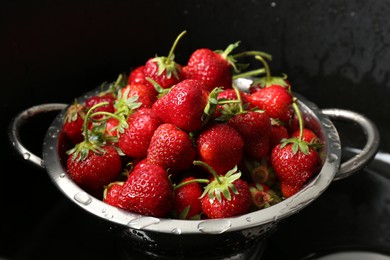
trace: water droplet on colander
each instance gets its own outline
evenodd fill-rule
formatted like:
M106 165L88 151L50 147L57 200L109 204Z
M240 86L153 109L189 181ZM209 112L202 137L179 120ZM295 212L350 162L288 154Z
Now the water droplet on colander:
M129 221L127 225L132 228L140 229L151 225L158 224L160 221L160 219L153 217L140 217L142 218L137 218L133 220Z
M337 159L338 161L338 156L336 154L332 153L329 155L328 162L331 163L332 163L336 161Z
M328 133L330 134L328 135L331 140L338 140L339 138L337 134L333 132L330 132L332 133Z
M91 203L92 201L91 197L86 193L84 192L80 192L76 194L75 193L74 199L78 202L82 204L87 205Z
M106 209L104 207L102 210L102 213L105 213L106 211Z
M328 119L324 119L323 118L322 123L324 126L330 128L328 127L332 127L332 124L330 120Z
M113 214L107 213L109 214L105 214L104 217L107 219L112 219L114 217Z
M251 217L247 217L246 220L248 222L252 222L252 218Z
M331 147L337 149L341 149L341 147L340 143L333 143L332 142Z
M24 159L26 160L30 159L31 154L29 153L24 153L23 156Z
M198 230L204 233L215 234L219 234L224 232L230 228L231 226L231 222L227 220L222 219L220 220L210 220L201 222L198 226Z
M49 127L48 131L48 135L53 138L56 138L58 136L58 132L59 132L58 128L52 126L50 127Z
M181 233L181 229L178 228L174 228L172 231L173 235L174 234L180 235Z
M67 175L64 173L62 173L59 175L61 179L62 178L63 178Z

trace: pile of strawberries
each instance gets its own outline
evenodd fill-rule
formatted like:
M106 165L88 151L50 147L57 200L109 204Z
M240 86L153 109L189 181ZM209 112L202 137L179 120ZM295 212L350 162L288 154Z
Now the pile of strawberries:
M268 62L272 56L260 51L250 51L232 54L239 43L231 44L223 51L215 51L202 47L193 52L184 66L174 61L174 50L184 31L176 39L168 56L156 56L130 71L129 75L120 74L116 82L105 84L100 93L90 97L82 103L76 101L70 105L65 116L62 132L69 146L66 155L66 168L69 175L80 187L109 204L127 211L149 216L184 219L199 219L232 217L271 206L297 193L320 169L322 164L318 153L322 143L313 131L305 127L296 99L292 94L291 87L285 76L279 77L271 76ZM260 69L245 72L245 65L236 63L240 57L253 57L262 64ZM234 79L244 76L257 76L250 88L245 92L234 85Z

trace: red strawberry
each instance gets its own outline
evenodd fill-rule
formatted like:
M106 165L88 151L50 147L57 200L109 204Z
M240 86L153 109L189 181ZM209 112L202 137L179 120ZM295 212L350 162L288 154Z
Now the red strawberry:
M151 84L139 83L131 83L121 90L122 92L122 96L124 96L126 92L127 94L127 98L134 97L138 97L136 101L141 103L140 107L147 107L151 108L153 104L157 99L157 94L158 94L155 88Z
M292 96L287 89L281 86L277 85L274 85L261 89L251 95L251 99L252 105L257 107L263 110L272 118L277 119L283 122L287 122L291 119L293 115L292 102Z
M302 140L305 141L310 144L320 144L321 142L317 135L311 130L307 128L303 128L302 136ZM297 139L300 135L300 130L297 130L291 134L291 137L297 137Z
M167 94L160 98L153 104L152 108L164 123L172 123L184 131L189 132L199 130L203 124L202 117L203 119L204 110L208 101L208 93L202 89L202 82L197 80L183 80L172 88Z
M131 173L126 181L123 185L123 187L117 199L119 207L128 211L144 215L158 217L166 217L171 210L173 202L172 197L172 187L165 170L161 166L147 164L143 167L141 167Z
M270 141L270 145L271 149L278 144L284 139L287 139L289 136L288 130L285 126L281 124L276 122L275 120L271 120L271 128Z
M119 134L118 143L119 148L121 149L123 153L132 158L142 158L146 157L148 148L152 137L155 131L161 123L160 119L155 115L151 108L140 108L135 112L127 117L127 122L128 126L124 130L124 132Z
M211 166L218 174L222 175L224 174L238 164L242 158L243 154L244 141L238 131L232 127L226 124L212 124L200 133L197 139L198 159Z
M201 48L194 51L191 55L186 66L184 68L186 78L201 80L204 84L204 89L210 92L215 88L219 87L227 89L232 88L232 72L234 65L233 60L231 56L229 56L233 49L237 47L239 43L235 43L228 46L225 51L214 51L210 49L206 48Z
M150 78L157 82L160 87L164 89L169 88L181 81L183 79L183 75L181 71L182 70L182 66L174 61L174 56L173 52L179 40L187 31L183 31L177 38L172 47L168 56L168 57L162 56L148 59L144 67L144 72L145 78Z
M314 175L318 173L321 165L321 160L316 150L305 142L296 138L292 138L287 140L273 148L271 155L271 162L274 169L275 173L279 180L281 185L281 190L284 197L287 198L298 192Z
M247 93L239 91L241 100L241 103L237 102L235 103L229 101L238 101L236 91L236 90L232 88L230 89L226 89L218 93L218 104L215 112L212 116L219 121L226 121L233 115L240 112L243 108L245 110L252 109L253 107L250 102L251 96Z
M128 77L128 84L139 84L137 83L149 85L149 82L146 80L144 72L144 65L142 65L137 67L131 71Z
M271 122L269 116L263 111L258 110L254 111L250 110L236 115L231 118L228 122L228 124L238 131L242 137L244 141L244 151L252 157L259 160L264 157L268 155L270 150L270 142L269 142L271 130Z
M86 140L76 145L74 149L70 150L67 161L67 170L72 179L83 188L94 193L102 191L105 185L107 185L115 180L121 172L122 168L122 163L120 155L118 153L117 149L112 146L101 145Z
M103 201L108 204L117 207L119 207L118 202L118 197L122 189L123 182L115 182L111 183L105 187L103 197Z
M202 209L200 197L203 192L201 187L194 177L187 177L180 183L174 188L174 209L177 214L179 219L192 219L197 216L199 219Z
M64 117L64 122L62 131L72 144L76 144L81 142L84 138L83 133L82 135L82 130L87 109L83 105L79 104L76 100L73 104L69 106Z
M219 175L208 165L208 170L213 173L214 179L206 186L201 199L202 209L206 216L213 219L220 218L224 218L236 216L248 213L252 206L252 199L248 184L244 180L240 179L241 173L237 171L237 167L235 167L229 171L223 176Z
M105 93L102 95L96 95L92 96L85 101L85 105L87 109L89 109L98 104L104 102L108 102L106 105L100 106L93 111L96 112L103 111L111 113L115 112L114 111L114 106L115 96L111 93ZM94 119L98 119L102 118L102 115L98 115L94 116Z
M171 172L175 172L188 169L192 164L193 160L195 159L196 151L188 134L180 129L174 125L169 123L164 123L159 126L154 133L150 142L149 147L147 151L147 163L158 165Z

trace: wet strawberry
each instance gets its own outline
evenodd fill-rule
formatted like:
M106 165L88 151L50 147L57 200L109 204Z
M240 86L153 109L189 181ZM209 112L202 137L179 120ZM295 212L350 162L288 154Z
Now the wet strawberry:
M139 83L131 83L121 90L122 92L122 96L124 96L126 92L127 94L127 98L133 97L137 97L137 102L141 103L140 107L146 107L151 108L153 104L157 99L157 94L158 94L155 88L151 84Z
M172 187L165 170L160 166L148 164L131 172L124 184L118 197L117 200L119 207L128 211L148 216L161 217L167 217L172 208L173 201L172 194Z
M201 132L198 137L197 140L198 160L202 161L209 165L219 174L224 174L238 164L242 158L243 154L244 141L238 131L231 126L224 124L212 124Z
M103 201L108 204L117 207L119 207L118 201L118 197L123 187L123 182L115 182L111 183L105 187L103 197Z
M186 66L184 68L186 78L193 79L201 80L204 84L204 89L210 92L216 87L220 87L226 89L232 88L232 82L233 60L230 54L238 45L238 43L235 43L228 46L225 51L214 51L210 49L206 48L201 48L194 51L191 55Z
M137 67L131 71L128 77L128 84L140 84L149 85L150 83L146 80L144 72L145 65L142 65Z
M263 111L258 110L256 111L250 111L252 110L237 114L228 121L228 125L232 126L234 128L239 132L242 137L244 141L244 151L250 156L259 160L268 155L270 150L270 142L269 142L271 130L271 122L269 116Z
M148 148L153 135L155 131L161 123L160 119L154 113L151 108L139 108L137 111L129 115L127 119L127 126L124 130L124 132L119 134L118 145L124 154L131 158L142 158L146 157Z
M275 120L271 120L271 128L270 141L270 145L271 149L278 144L284 139L288 138L289 136L288 130L285 126L281 124L276 122Z
M159 84L160 87L164 89L169 88L178 83L183 79L182 68L182 66L174 61L174 50L177 44L180 39L187 31L183 31L177 38L174 43L172 47L168 56L166 57L162 56L154 57L156 58L151 58L145 63L144 68L144 72L145 78L150 78Z
M202 213L202 209L201 202L200 198L203 192L203 191L199 183L194 177L187 177L174 188L174 209L179 219L189 219L200 218L200 214Z
M208 168L208 171L212 173L213 178L210 183L206 186L201 198L202 205L202 209L206 216L213 219L220 218L224 218L236 216L248 213L252 206L252 199L248 184L244 180L240 179L241 175L239 171L237 173L237 166L227 172L223 175L219 175L208 165L198 161L196 163L204 166Z
M190 138L189 134L183 131L173 124L168 123L164 123L157 128L152 137L147 153L147 163L158 165L172 173L187 169L191 166L196 154L196 151Z
M208 93L202 89L202 82L197 80L183 80L172 88L169 93L160 98L153 104L152 108L156 114L160 117L163 122L168 123L172 123L184 131L188 132L197 131L202 127L204 110L208 101Z
M73 104L69 106L64 117L64 121L63 128L62 130L66 137L70 140L72 144L76 144L84 140L84 137L82 133L82 130L87 109L86 109L84 105L80 104L79 104L76 99Z
M116 98L115 97L112 93L105 93L102 95L95 95L89 98L85 101L85 105L87 109L89 109L96 105L100 103L107 102L107 104L99 107L94 111L95 113L101 111L112 113L114 112L114 103ZM99 119L103 117L103 115L97 115L92 118L96 119Z

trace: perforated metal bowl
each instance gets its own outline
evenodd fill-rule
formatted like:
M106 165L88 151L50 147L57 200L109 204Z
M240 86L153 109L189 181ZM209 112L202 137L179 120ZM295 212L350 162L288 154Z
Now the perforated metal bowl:
M208 220L184 220L157 218L131 213L106 204L83 190L69 178L61 161L62 151L61 131L63 124L63 118L67 108L68 104L45 104L34 106L18 114L11 122L9 132L9 137L15 149L27 160L45 169L53 182L70 200L85 210L91 213L91 217L97 217L105 220L111 231L121 238L122 248L131 255L132 250L137 250L150 256L158 256L160 260L165 258L210 259L250 259L261 255L262 242L278 226L279 222L293 214L297 213L320 196L333 181L345 178L363 168L374 157L379 147L379 133L374 123L364 116L352 111L337 109L320 109L314 104L298 94L294 94L297 98L306 125L315 131L325 144L320 153L323 164L320 173L314 178L299 192L293 196L277 204L267 208L236 217ZM24 122L37 114L55 110L60 111L48 129L43 144L42 152L43 159L29 151L21 142L19 132ZM331 119L345 121L360 125L367 141L361 153L341 164L341 144L339 134ZM240 88L245 89L250 83L250 79L240 79L235 82ZM81 102L100 90L94 90L77 99Z

